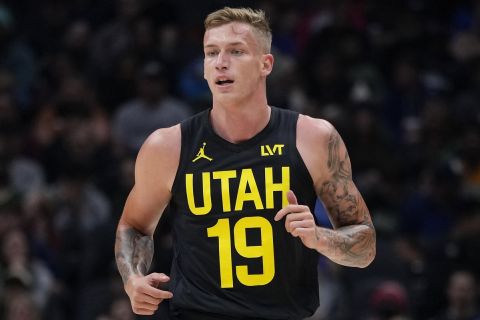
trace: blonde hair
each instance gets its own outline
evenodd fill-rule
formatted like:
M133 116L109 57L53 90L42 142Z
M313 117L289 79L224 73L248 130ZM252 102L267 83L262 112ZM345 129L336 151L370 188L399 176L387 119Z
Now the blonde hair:
M265 53L270 53L272 37L270 26L263 10L254 10L250 8L237 8L225 7L209 14L204 21L205 30L233 22L245 23L253 27L254 32L259 36L257 38Z

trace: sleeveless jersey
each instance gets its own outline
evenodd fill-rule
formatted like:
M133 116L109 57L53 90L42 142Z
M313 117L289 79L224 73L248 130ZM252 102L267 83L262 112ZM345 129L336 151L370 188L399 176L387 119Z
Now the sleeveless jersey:
M286 231L284 221L274 221L275 214L283 207L287 205L286 192L291 189L296 194L299 204L308 205L313 213L316 198L312 180L296 147L296 128L299 114L271 106L271 115L268 125L253 138L235 145L223 139L214 132L209 119L210 110L204 111L181 123L181 152L179 166L172 189L172 197L170 205L174 238L174 255L172 264L170 288L175 296L170 301L172 313L190 310L225 315L224 319L301 319L312 314L318 306L317 252L304 246L299 238L294 237Z

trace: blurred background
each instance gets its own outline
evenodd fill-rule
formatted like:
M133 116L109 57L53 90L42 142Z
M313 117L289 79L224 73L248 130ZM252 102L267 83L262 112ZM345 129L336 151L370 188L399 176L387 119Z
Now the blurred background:
M210 94L203 76L203 20L206 14L225 5L265 9L273 30L274 70L269 79L269 104L332 121L346 142L352 161L354 179L369 206L377 231L377 258L368 269L343 268L319 257L321 307L311 319L366 320L394 319L479 320L478 278L480 263L480 1L458 0L339 0L215 1L153 0L13 0L0 2L0 320L74 319L135 320L115 266L113 252L115 228L128 192L132 185L135 156L145 137L156 128L170 126L210 106ZM167 213L158 228L153 270L169 273L171 241ZM156 316L144 319L167 319L164 303ZM327 221L320 204L316 213L320 221Z

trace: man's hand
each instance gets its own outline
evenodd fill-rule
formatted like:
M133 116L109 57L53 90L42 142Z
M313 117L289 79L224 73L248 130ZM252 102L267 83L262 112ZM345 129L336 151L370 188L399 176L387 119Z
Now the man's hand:
M317 232L317 227L313 215L308 206L298 204L297 199L293 191L289 190L287 194L287 199L290 204L278 211L274 218L276 222L285 217L285 228L293 237L299 237L305 246L312 249L316 249L319 239Z
M125 290L129 297L132 307L133 312L140 315L153 315L158 308L158 305L165 299L169 299L174 296L171 292L162 290L157 288L161 287L169 281L169 277L162 273L152 273L146 276L136 275L131 275L125 286Z

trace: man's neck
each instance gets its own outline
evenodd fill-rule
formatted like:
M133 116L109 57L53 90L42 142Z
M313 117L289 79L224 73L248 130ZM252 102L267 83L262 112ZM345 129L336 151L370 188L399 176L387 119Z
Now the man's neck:
M210 115L210 121L215 132L224 139L232 143L239 143L248 140L252 138L267 126L270 119L271 109L266 103L262 105L255 105L250 107L246 106L242 107L234 106L214 105Z

